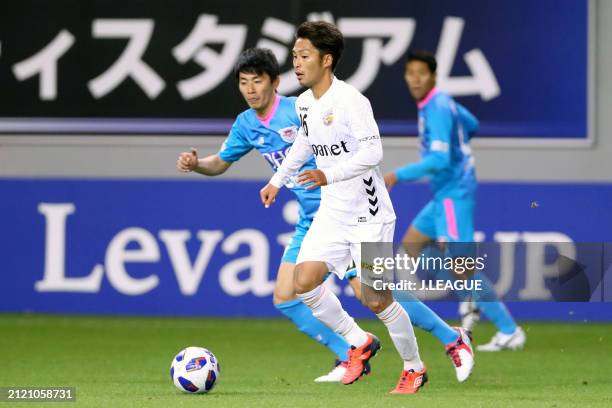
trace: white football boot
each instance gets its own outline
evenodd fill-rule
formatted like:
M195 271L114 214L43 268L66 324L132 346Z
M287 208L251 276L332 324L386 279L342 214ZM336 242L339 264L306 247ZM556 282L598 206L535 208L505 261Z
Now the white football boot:
M477 346L477 351L488 352L493 352L505 350L518 350L523 348L526 342L526 335L521 327L517 327L514 333L510 334L506 334L499 332L496 333L489 343Z
M456 375L458 381L463 382L467 380L470 375L475 364L474 354L471 343L470 332L464 329L465 328L453 327L458 333L458 337L456 341L446 346L446 353L451 359L455 367Z

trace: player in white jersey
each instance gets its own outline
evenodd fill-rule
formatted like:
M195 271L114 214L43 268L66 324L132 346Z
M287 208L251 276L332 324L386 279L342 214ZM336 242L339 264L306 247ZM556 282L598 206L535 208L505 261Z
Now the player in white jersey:
M295 272L295 286L298 297L312 310L313 315L347 340L351 347L348 366L342 382L349 385L359 379L363 373L365 363L374 356L381 346L377 337L361 329L342 307L337 297L322 285L328 270L342 278L352 258L362 274L362 282L368 273L368 268L361 268L361 242L392 242L396 217L379 168L382 158L382 146L379 133L369 101L355 88L335 78L333 72L341 56L344 45L343 36L334 25L326 22L304 22L298 29L293 50L293 64L299 83L309 89L297 98L296 110L301 120L300 130L289 154L268 185L261 190L261 199L266 207L273 203L280 188L299 170L303 163L314 155L318 169L306 170L299 174L297 181L309 188L321 187L321 204L301 247ZM392 392L397 394L414 393L427 381L426 369L420 358L416 340L409 316L388 290L375 290L365 284L362 288L362 301L375 313L388 329L391 338L404 362L404 367L397 386Z

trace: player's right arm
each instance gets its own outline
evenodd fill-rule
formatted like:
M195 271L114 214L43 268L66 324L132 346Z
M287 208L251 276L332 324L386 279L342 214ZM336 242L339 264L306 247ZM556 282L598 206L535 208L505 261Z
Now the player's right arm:
M453 122L453 115L447 100L436 100L435 109L430 111L426 119L427 125L431 134L430 144L427 155L418 162L409 164L395 170L394 174L399 181L410 181L417 180L423 177L432 175L446 168L450 163L450 147Z
M182 152L179 156L177 163L177 170L184 173L191 172L197 172L197 173L209 176L216 176L222 174L231 166L232 162L227 162L221 159L218 154L209 155L203 158L198 158L197 150L192 147L190 152Z
M478 131L479 127L479 122L477 118L466 108L462 104L456 103L458 115L461 122L468 136L466 142L472 138L474 134Z
M217 154L210 155L199 159L195 148L191 148L191 152L185 152L181 153L177 162L177 170L184 172L189 172L193 171L208 176L216 176L224 173L230 167L233 162L237 161L249 152L253 147L244 134L248 129L245 124L243 119L239 116L234 123L226 140Z

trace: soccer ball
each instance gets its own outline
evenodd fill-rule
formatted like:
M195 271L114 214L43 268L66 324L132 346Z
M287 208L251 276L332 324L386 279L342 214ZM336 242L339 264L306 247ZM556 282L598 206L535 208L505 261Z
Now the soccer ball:
M206 393L212 390L219 377L220 369L219 363L214 354L205 348L197 347L187 347L179 352L172 361L170 372L173 383L181 391L187 393Z

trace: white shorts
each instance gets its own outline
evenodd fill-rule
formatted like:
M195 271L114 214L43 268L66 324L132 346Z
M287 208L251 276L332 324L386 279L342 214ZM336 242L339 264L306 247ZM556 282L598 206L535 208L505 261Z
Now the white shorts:
M354 225L346 225L328 217L319 212L315 217L302 243L296 264L308 261L317 261L326 263L330 272L335 274L342 280L349 266L354 260L357 270L358 276L361 276L361 242L393 242L395 221L387 223Z

